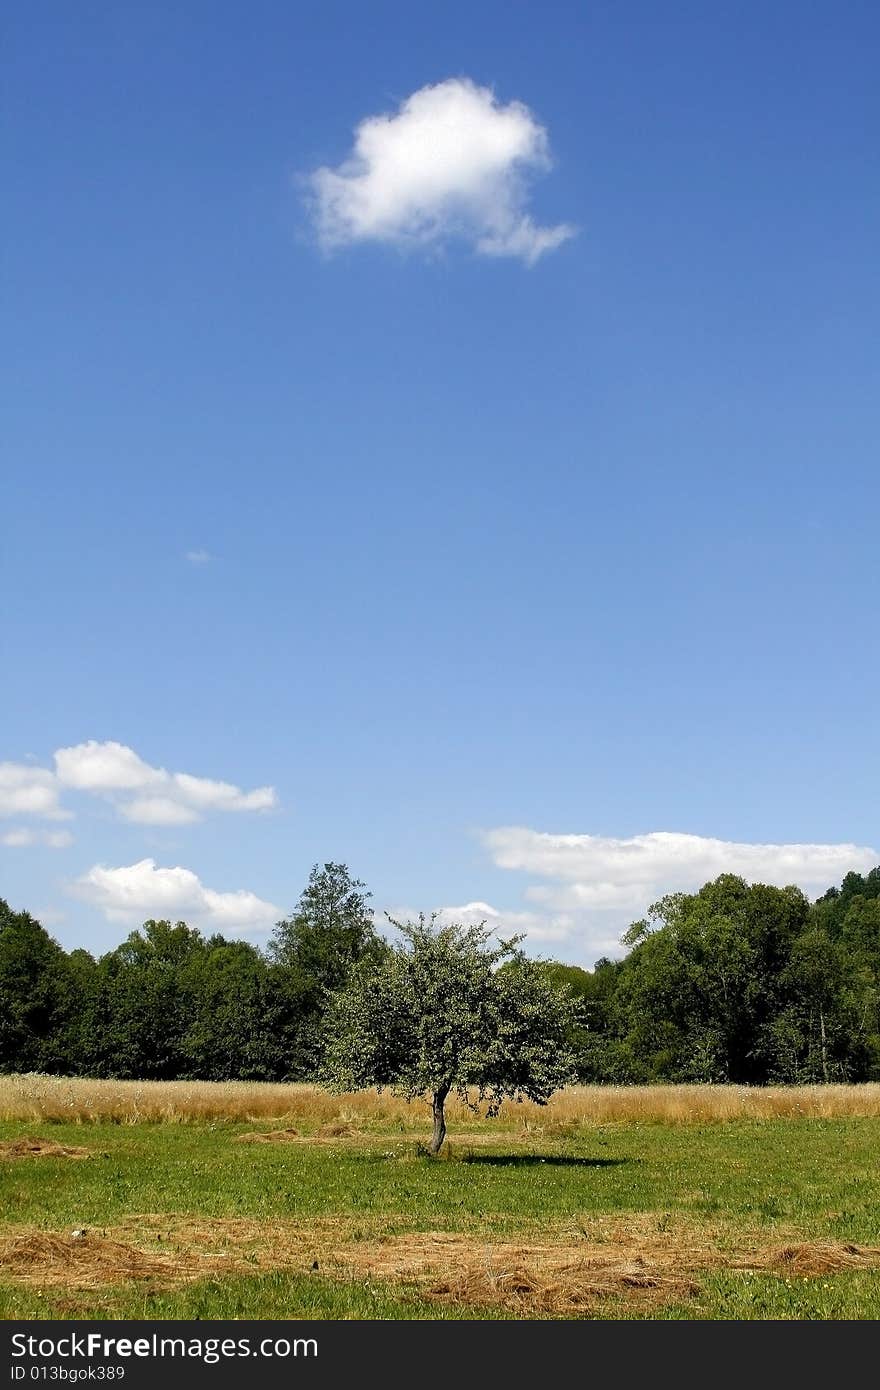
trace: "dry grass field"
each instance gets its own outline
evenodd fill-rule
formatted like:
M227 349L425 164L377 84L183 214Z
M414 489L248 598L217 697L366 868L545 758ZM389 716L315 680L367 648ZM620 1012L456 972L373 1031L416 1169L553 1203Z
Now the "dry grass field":
M339 1097L311 1085L184 1081L105 1081L30 1074L0 1077L0 1120L77 1123L181 1123L283 1121L328 1125L338 1120L365 1127L396 1123L415 1130L424 1129L424 1109L386 1093L365 1092ZM679 1125L767 1119L880 1117L880 1083L876 1084L752 1088L739 1086L681 1085L637 1087L573 1087L557 1094L544 1108L528 1102L506 1105L492 1131L517 1129L537 1134L548 1129L621 1123ZM447 1106L451 1138L456 1126L473 1129L474 1114L452 1097Z

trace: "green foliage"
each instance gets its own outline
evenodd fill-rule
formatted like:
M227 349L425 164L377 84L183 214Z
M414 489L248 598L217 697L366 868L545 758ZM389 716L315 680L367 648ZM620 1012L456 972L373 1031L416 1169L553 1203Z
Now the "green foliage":
M811 907L797 888L779 889L724 875L694 894L670 894L630 927L621 940L630 950L622 962L597 961L589 987L581 986L588 1029L576 1039L577 1067L580 1080L620 1084L659 1081L813 1082L880 1079L880 868L865 876L851 874Z
M808 902L797 889L750 885L734 875L723 875L696 893L671 895L649 909L649 918L628 935L634 947L619 969L611 1012L613 1028L638 1080L712 1081L752 1083L766 1079L767 1024L779 1011L783 992L781 975L808 914Z
M205 949L193 955L182 978L188 1003L187 1025L181 1041L188 1075L209 1080L229 1079L270 1080L285 1072L284 1059L278 1055L274 1026L277 1022L272 972L257 949L244 941L229 941L218 935L205 942Z
M545 1103L555 1090L574 1079L574 1059L567 1046L568 1034L578 1015L574 999L554 985L543 967L518 951L516 939L488 947L490 932L482 926L436 926L436 917L420 916L418 923L393 922L404 941L378 958L363 961L355 968L347 986L333 995L325 1022L326 1047L321 1078L334 1091L387 1086L408 1099L430 1095L436 1120L432 1151L439 1149L445 1133L442 1108L451 1090L473 1108L486 1101L488 1115L496 1115L505 1097Z
M373 927L373 914L364 882L352 878L346 864L330 862L313 866L308 883L291 917L278 923L267 953L274 968L274 1004L288 1061L283 1073L288 1079L304 1079L313 1075L320 1062L322 1046L321 1022L330 992L341 987L358 961L379 959L385 947Z
M188 1075L185 1037L191 1025L193 1009L191 978L195 961L205 955L206 944L198 932L181 922L174 925L165 920L151 920L98 962L86 1008L84 1072L94 1075L163 1080Z
M691 894L669 894L624 933L625 958L597 961L592 971L554 961L528 962L514 943L491 953L481 929L457 928L445 937L423 921L401 928L404 945L392 949L375 931L368 893L342 863L315 865L293 914L278 924L267 951L219 936L206 938L185 923L151 920L96 962L86 950L64 951L35 919L0 900L0 1072L33 1070L104 1077L307 1080L319 1074L326 1037L346 1026L353 1041L348 1066L352 1084L404 1085L409 1074L435 1097L453 1072L493 1104L489 1056L509 1079L515 1045L529 1051L528 1031L510 1034L519 996L501 1000L508 976L519 982L523 997L561 989L571 1007L555 1043L580 1082L623 1084L662 1081L786 1083L880 1080L880 866L864 876L853 872L811 906L797 888L774 888L725 874ZM331 1029L325 1028L326 1009L351 979L364 1018L345 1020L334 1002ZM422 1032L414 1039L411 1011L400 1000L416 996L419 969L434 981L422 999ZM460 1015L474 1025L470 1051L454 1018ZM378 1042L365 1052L363 1040L372 1028ZM503 1001L509 1024L497 1025ZM342 1066L336 1041L331 1056Z
M291 917L278 923L269 948L270 958L296 972L304 988L316 993L342 987L353 965L366 955L375 956L379 943L374 930L372 909L367 905L370 895L362 881L353 879L345 864L327 862L321 867L314 865L308 882Z
M16 913L0 898L0 1071L63 1070L69 1063L67 1048L69 1022L77 1007L75 973L68 968L68 959L63 950L28 912Z
M613 1042L608 1036L609 1006L613 996L618 971L618 964L602 957L592 971L550 960L541 963L547 978L558 988L566 989L579 1005L578 1014L567 1030L567 1044L574 1057L577 1081L585 1084L609 1078L617 1080L612 1054Z
M633 924L623 939L632 950L616 969L597 1040L591 1048L595 1080L616 1081L822 1082L873 1078L878 1066L878 968L880 964L880 873L874 871L865 879L851 873L842 887L811 907L799 889L746 884L741 878L724 874L694 894L672 894L651 908L647 918Z

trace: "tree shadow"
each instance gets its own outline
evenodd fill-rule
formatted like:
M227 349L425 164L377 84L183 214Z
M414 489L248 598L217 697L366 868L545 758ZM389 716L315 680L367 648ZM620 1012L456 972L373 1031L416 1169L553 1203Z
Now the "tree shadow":
M524 1154L486 1154L470 1152L462 1155L460 1162L487 1166L522 1167L543 1165L550 1166L600 1168L618 1166L635 1161L628 1158L583 1157L579 1156Z

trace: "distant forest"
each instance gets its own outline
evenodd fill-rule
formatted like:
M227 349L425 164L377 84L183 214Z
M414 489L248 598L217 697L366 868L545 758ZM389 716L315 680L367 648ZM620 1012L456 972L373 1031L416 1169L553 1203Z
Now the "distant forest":
M629 951L621 961L599 960L591 971L553 961L543 963L556 984L571 989L581 1002L581 1021L572 1038L583 1083L722 1082L757 1084L880 1080L880 866L863 876L852 872L813 904L796 887L775 888L724 874L694 893L663 898L622 938ZM364 884L351 878L344 863L317 864L291 918L278 923L266 950L216 935L206 937L182 922L150 921L98 960L82 948L67 953L28 912L15 912L0 899L0 1071L145 1079L310 1080L320 1068L323 1017L329 992L342 986L353 964L364 955L390 949L375 929Z

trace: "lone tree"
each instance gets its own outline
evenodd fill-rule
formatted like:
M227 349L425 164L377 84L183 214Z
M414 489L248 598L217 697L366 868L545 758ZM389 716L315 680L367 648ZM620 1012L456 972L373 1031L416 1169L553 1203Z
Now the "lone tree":
M527 959L518 948L519 936L489 948L490 931L483 926L437 926L435 913L427 921L423 913L417 923L390 921L404 939L380 958L357 963L345 987L333 994L325 1019L325 1048L321 1080L334 1091L387 1087L408 1100L427 1095L432 1106L433 1126L430 1153L437 1154L446 1136L444 1106L451 1091L475 1112L486 1102L488 1116L497 1114L505 1097L545 1104L554 1091L575 1079L574 1059L567 1044L579 1007L569 993L554 986L541 963Z

